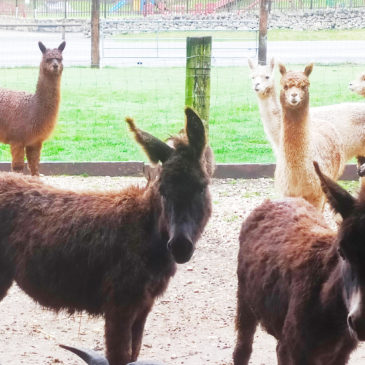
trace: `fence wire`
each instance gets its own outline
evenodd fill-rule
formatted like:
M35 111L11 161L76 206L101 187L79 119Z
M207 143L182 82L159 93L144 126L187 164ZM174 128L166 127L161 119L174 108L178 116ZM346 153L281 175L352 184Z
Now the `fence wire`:
M197 15L202 14L214 14L222 12L244 12L257 11L259 7L259 0L100 0L100 8L101 16L105 18L132 16L149 16L158 14L163 15L193 14ZM29 18L42 18L46 17L65 18L89 18L91 14L91 0L2 0L0 3L0 15ZM365 7L365 0L272 0L269 4L270 10L302 10L336 8L356 8Z

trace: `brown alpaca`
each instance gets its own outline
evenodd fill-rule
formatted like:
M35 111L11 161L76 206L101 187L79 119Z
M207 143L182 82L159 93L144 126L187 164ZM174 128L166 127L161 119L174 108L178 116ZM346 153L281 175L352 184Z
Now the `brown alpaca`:
M275 183L278 190L283 196L302 197L319 209L323 209L325 198L321 188L320 183L312 164L312 160L318 160L324 172L333 179L337 179L343 171L345 164L344 148L337 130L331 123L324 120L312 120L309 111L309 81L308 77L312 71L313 65L306 66L304 72L294 71L286 71L286 67L280 64L280 72L282 73L280 99L283 114L280 145L275 174Z
M153 163L163 162L159 174L143 188L133 186L118 192L91 192L77 193L58 189L45 185L37 178L11 173L0 173L0 300L4 297L13 281L31 297L42 305L54 310L85 311L93 315L102 315L105 319L106 356L110 365L123 365L136 360L139 354L145 322L157 296L162 295L176 270L176 263L186 263L192 256L196 245L211 214L211 201L208 186L210 178L202 161L206 143L204 126L198 115L191 108L186 108L186 138L174 142L174 149L151 135L138 129L129 117L127 121L136 139Z
M240 236L240 244L237 273L238 279L236 328L238 332L236 347L234 353L234 365L247 365L252 351L252 343L256 327L259 322L266 331L277 339L277 357L279 365L344 365L359 341L365 341L365 247L364 243L365 229L364 221L365 213L365 189L361 191L359 199L355 199L331 179L321 174L317 165L317 170L325 193L333 209L344 218L337 234L331 230L321 214L310 204L302 198L287 198L281 201L266 201L252 212L242 225Z
M35 94L29 94L24 92L0 89L0 142L5 143L10 145L12 158L12 171L19 172L23 172L24 168L24 155L26 155L28 165L32 175L39 175L39 167L40 155L43 142L49 137L55 126L58 114L60 99L60 89L61 77L63 69L62 58L62 53L66 43L62 42L57 49L48 49L39 41L39 47L43 55L40 65L39 76Z

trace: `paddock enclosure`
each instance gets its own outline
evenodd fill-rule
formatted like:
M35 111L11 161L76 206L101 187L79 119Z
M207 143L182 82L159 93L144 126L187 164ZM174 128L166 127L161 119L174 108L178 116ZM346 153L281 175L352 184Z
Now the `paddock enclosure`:
M235 341L234 320L236 308L236 274L239 230L243 219L266 198L276 198L272 179L247 180L213 179L211 187L213 210L212 216L190 262L179 266L176 275L172 278L165 294L158 299L147 320L140 359L153 359L162 361L169 365L196 365L201 364L230 365ZM62 312L58 315L37 305L14 285L0 304L0 364L53 365L59 364L70 365L83 364L74 355L57 347L59 343L94 349L104 353L104 320L95 318L89 318L86 314L70 316ZM101 190L115 190L131 184L145 184L145 178L120 178L64 177L41 177L46 183L79 191L84 189ZM276 365L275 340L260 330L256 333L253 353L250 364L255 365ZM352 354L349 365L359 365L365 362L365 344L360 344L359 349ZM358 187L358 182L346 182L345 188L354 193ZM331 223L331 215L326 210L326 216Z

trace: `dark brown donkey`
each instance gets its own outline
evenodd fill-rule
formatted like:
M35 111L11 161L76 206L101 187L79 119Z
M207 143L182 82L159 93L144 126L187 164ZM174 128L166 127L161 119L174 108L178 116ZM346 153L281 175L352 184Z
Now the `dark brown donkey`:
M43 56L40 65L38 82L35 93L31 94L24 92L4 89L0 89L0 142L5 143L10 145L12 157L12 171L19 172L23 172L24 166L24 154L27 157L28 165L32 175L39 175L39 167L40 155L43 142L50 136L55 126L57 120L61 94L60 90L63 67L62 58L62 53L65 47L66 43L62 42L57 49L47 49L42 42L38 43Z
M189 261L211 213L211 201L208 189L209 178L202 158L206 145L205 129L200 118L192 109L186 107L186 140L176 141L173 148L149 134L138 129L129 117L127 121L137 140L153 163L162 162L160 174L144 188L133 186L118 192L94 192L75 193L44 185L39 179L12 173L0 174L0 298L4 297L13 280L31 297L42 305L56 311L65 310L70 312L85 311L93 315L104 315L105 321L106 355L110 365L123 365L137 359L140 349L145 321L153 305L155 298L163 293L176 269L176 264Z
M344 218L337 234L331 230L320 213L311 205L302 198L290 198L280 201L266 201L252 212L243 224L240 235L240 248L238 258L238 299L236 323L238 334L234 357L234 365L244 365L248 364L252 349L253 336L258 322L270 334L278 340L277 349L278 365L345 365L350 354L359 341L365 341L365 188L361 192L359 198L355 199L332 180L322 174L316 163L315 168L320 179L322 188L332 208Z

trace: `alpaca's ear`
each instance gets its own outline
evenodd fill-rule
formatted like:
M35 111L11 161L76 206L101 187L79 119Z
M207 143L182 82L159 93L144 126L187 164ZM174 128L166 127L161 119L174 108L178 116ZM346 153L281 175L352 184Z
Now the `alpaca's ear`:
M270 67L272 73L275 67L275 59L272 57L270 60Z
M325 194L327 198L329 203L334 211L340 214L344 219L348 217L352 213L355 203L355 199L344 189L334 181L322 173L317 162L313 161L314 168L320 180L322 189Z
M174 150L164 142L155 137L148 133L141 130L136 127L132 118L127 117L126 121L128 124L130 129L133 133L136 140L142 147L147 155L151 162L156 164L160 161L163 163L169 158L173 151Z
M248 58L248 64L251 70L254 70L255 66L252 60L253 59Z
M63 51L66 45L66 43L64 40L58 47L58 49L61 53Z
M190 107L185 107L186 122L186 126L185 128L187 137L188 137L189 144L195 151L199 157L201 156L206 144L206 138L204 125L201 119L197 113Z
M285 75L287 71L285 66L283 64L279 63L279 70L282 76L283 76Z
M311 73L313 69L313 65L314 66L312 62L311 64L310 64L305 67L304 74L308 77Z
M40 49L43 55L46 51L46 48L44 44L40 41L38 43Z

